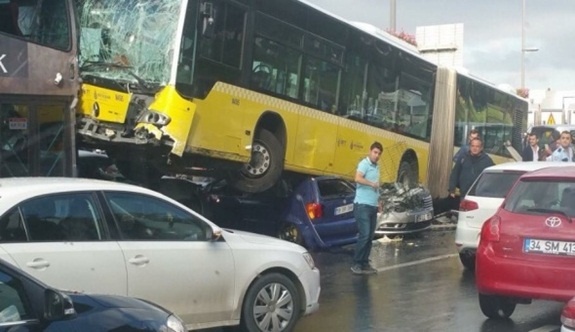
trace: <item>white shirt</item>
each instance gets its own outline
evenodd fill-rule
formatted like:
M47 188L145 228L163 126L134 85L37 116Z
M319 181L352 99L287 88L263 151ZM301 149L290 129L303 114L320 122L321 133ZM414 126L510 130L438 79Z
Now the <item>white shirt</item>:
M533 152L533 161L539 161L539 149L540 149L538 145L537 146L536 144L534 149L532 145L531 148Z

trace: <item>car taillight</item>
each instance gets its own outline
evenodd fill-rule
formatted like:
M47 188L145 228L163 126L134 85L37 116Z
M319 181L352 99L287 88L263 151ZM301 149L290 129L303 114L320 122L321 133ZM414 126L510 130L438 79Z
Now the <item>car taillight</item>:
M571 328L575 328L575 301L572 300L567 303L563 309L561 316L561 321L564 326Z
M323 217L323 209L320 203L307 203L306 206L306 210L308 217L312 220Z
M487 220L484 226L485 228L483 234L483 239L487 241L494 242L498 242L500 239L500 229L501 219L500 217L496 215Z
M462 201L461 202L459 208L460 211L470 211L475 210L479 208L477 203L473 201L465 199Z

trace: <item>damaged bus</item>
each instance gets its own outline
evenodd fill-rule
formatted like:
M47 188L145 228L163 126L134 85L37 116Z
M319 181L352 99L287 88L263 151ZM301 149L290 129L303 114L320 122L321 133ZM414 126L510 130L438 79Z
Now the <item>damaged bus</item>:
M79 78L76 58L77 52L76 24L73 3L67 0L0 0L0 177L27 176L75 176L75 106L79 89Z
M425 183L446 193L456 126L473 115L473 122L512 121L511 145L519 149L527 118L527 102L471 76L427 62L417 52L385 32L360 24L352 24L301 0L125 0L80 0L79 19L81 27L79 62L82 77L78 129L83 144L106 150L127 178L152 185L164 174L207 174L226 177L233 186L244 192L261 192L273 186L285 172L315 175L335 175L353 179L358 160L364 156L373 140L384 145L381 182ZM503 149L502 159L510 158Z

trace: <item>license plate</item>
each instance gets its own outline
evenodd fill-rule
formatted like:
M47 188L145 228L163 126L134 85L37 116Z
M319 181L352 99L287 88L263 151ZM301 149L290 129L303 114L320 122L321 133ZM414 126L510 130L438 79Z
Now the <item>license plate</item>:
M350 212L354 210L354 203L345 205L335 208L334 215L340 215L345 213Z
M431 212L429 212L427 213L415 216L415 222L421 222L430 220L433 217Z
M550 240L530 239L524 239L524 252L531 253L540 253L547 254L560 255L575 256L575 242L559 241Z

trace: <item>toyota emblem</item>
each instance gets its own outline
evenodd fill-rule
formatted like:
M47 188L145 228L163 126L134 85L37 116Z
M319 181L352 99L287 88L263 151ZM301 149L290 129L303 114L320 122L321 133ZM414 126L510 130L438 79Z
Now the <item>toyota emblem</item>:
M545 224L549 227L557 227L561 224L561 220L560 218L555 216L550 216L552 217L548 217L545 221Z

